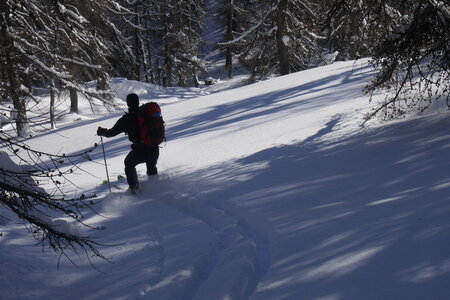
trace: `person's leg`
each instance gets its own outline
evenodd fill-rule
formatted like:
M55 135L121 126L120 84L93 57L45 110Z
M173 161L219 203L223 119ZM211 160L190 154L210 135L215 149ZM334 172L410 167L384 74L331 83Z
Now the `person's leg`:
M157 146L149 148L147 155L146 163L147 169L147 175L155 175L158 173L156 165L159 157L159 146Z
M125 167L125 171L127 182L131 189L132 188L138 188L139 186L138 177L137 179L136 165L142 162L142 156L139 152L135 150L131 150L124 160Z

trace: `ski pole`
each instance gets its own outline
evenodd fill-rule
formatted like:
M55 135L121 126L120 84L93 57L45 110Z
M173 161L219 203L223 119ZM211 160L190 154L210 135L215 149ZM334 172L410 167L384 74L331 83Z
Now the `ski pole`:
M107 164L105 151L104 146L103 140L102 136L100 136L101 138L101 142L102 148L104 159L105 166L107 178L109 188L109 192L111 192L111 186L110 182L108 169Z

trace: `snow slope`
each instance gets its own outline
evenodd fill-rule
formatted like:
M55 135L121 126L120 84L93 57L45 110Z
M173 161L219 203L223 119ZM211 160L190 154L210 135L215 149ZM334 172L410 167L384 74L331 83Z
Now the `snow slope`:
M101 148L91 154L94 161L81 166L92 175L81 173L72 178L81 189L72 189L71 193L96 192L103 201L96 207L101 214L89 216L88 224L106 226L106 230L92 233L106 246L100 249L111 261L93 260L98 270L91 267L83 253L73 256L77 267L62 257L58 268L56 255L50 250L41 251L17 219L13 219L0 226L0 299L328 299L448 299L450 295L450 179L448 155L450 145L449 112L438 109L429 115L388 123L373 121L363 124L363 115L371 109L367 97L360 92L373 73L365 60L335 64L220 92L218 86L201 89L163 89L150 85L118 79L114 82L120 99L133 90L144 100L156 100L161 105L167 125L167 142L161 152L158 177L146 178L144 166L137 167L142 188L136 197L115 188L111 193L100 183L105 177ZM57 130L37 135L28 142L32 147L45 148L51 143L60 152L87 149L100 140L94 135L98 126L111 127L121 114L84 110L80 118L60 120ZM123 160L130 146L125 135L104 140L111 178L123 173Z

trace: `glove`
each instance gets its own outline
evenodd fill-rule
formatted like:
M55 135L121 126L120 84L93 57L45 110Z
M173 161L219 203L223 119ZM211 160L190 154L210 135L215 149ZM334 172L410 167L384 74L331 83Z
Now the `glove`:
M107 129L106 128L98 127L97 131L97 135L100 136L106 136Z

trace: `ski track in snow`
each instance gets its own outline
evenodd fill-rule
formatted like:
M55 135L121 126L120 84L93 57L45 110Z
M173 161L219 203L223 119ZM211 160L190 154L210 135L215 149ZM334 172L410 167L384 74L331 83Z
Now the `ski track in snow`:
M252 294L263 275L267 272L270 262L270 254L268 238L256 228L252 227L245 218L234 213L232 207L225 208L217 201L212 201L203 198L200 192L186 190L178 192L163 188L161 189L169 192L153 196L164 204L174 208L182 214L198 220L210 228L215 235L214 244L210 252L196 262L190 277L194 280L185 280L177 285L177 295L169 295L178 299L246 299ZM162 184L175 185L168 180L162 180ZM180 185L186 187L187 183Z

